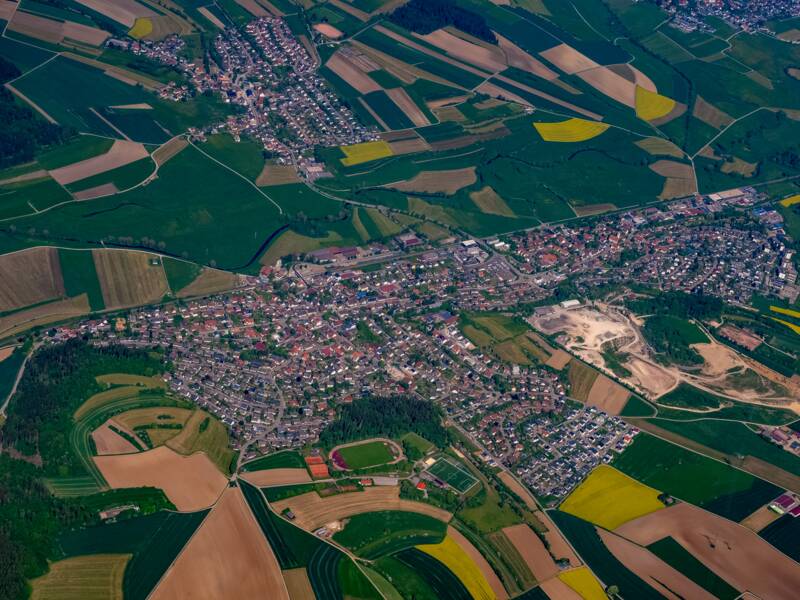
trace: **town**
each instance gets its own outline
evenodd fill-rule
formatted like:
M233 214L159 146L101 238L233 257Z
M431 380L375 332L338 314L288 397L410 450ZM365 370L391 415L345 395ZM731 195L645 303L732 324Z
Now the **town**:
M549 368L508 363L475 346L464 333L462 315L489 311L515 313L532 303L540 305L567 279L578 289L631 279L654 289L700 291L743 303L751 294L778 295L795 286L795 274L783 230L750 189L738 193L670 203L659 209L640 209L599 218L593 226L554 226L486 241L451 236L438 244L408 233L364 249L332 249L314 252L298 264L265 266L258 277L241 276L242 286L222 296L133 310L123 318L92 320L54 330L53 341L86 334L100 343L115 341L136 346L161 345L174 367L167 379L173 392L216 414L230 429L234 443L246 459L283 448L299 448L315 442L321 430L335 418L337 406L365 396L415 395L441 405L449 421L476 443L483 461L511 469L541 498L556 501L566 495L596 465L610 461L632 441L638 430L597 408L573 401L565 374Z

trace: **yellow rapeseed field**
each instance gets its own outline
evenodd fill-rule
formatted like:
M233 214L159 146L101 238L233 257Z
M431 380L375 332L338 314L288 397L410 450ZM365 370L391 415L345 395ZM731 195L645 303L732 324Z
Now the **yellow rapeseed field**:
M800 318L800 311L793 310L771 305L770 307L770 311L782 314L792 317L796 318Z
M798 203L800 203L800 194L796 194L791 196L780 201L781 206L788 207Z
M599 122L576 118L572 118L565 121L556 123L544 122L537 122L533 123L534 127L545 141L558 142L579 142L588 140L598 136L607 130L609 125Z
M771 319L788 327L794 331L795 333L800 334L800 326L790 322L780 319L774 317L770 317Z
M670 113L676 107L676 102L672 99L646 89L637 85L635 92L635 101L636 115L641 119L649 121L661 118Z
M658 499L659 491L640 483L608 465L600 465L594 469L586 479L574 490L560 506L561 510L607 529L612 530L626 522L663 508L664 504Z
M346 146L339 147L345 155L345 158L341 159L342 164L346 166L351 166L391 156L394 154L388 143L382 140L362 143Z
M153 29L153 25L150 18L145 17L143 18L136 18L134 25L128 33L132 37L136 39L142 39L151 33Z
M416 547L441 562L462 582L474 599L479 600L494 600L496 597L486 579L476 564L456 542L448 536L441 543L420 545Z
M573 570L560 573L558 577L561 581L578 593L584 600L607 600L607 596L600 584L591 572L587 567L581 567Z

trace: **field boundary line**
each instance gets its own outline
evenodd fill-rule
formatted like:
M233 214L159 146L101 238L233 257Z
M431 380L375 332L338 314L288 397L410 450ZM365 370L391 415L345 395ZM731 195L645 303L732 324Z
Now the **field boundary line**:
M188 143L202 154L216 163L222 166L236 175L245 181L273 204L278 210L280 215L284 214L283 208L273 199L254 183L240 173L224 163L220 161L203 150L196 145L189 139L187 138Z
M33 72L42 67L53 60L57 58L62 55L59 53L54 53L51 57L27 71L23 72L18 76L11 80L6 82L6 85L11 84L23 78L29 74ZM18 41L11 38L5 38L14 41ZM33 47L37 47L32 45L31 45Z

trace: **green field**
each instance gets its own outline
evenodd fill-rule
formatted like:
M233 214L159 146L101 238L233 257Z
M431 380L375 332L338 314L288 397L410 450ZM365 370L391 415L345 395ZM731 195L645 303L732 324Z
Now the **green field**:
M733 600L740 595L738 591L718 576L672 538L668 537L646 546L652 553L721 600Z
M305 468L305 463L301 455L295 451L287 450L268 455L248 462L243 465L241 470L246 472L280 468Z
M125 598L145 600L162 576L203 520L208 512L180 513L162 511L152 515L134 518L107 525L100 525L62 534L59 540L59 546L66 557L90 554L129 553L134 554L125 570L123 585Z
M796 543L800 534L800 520L789 515L784 515L760 531L759 535L782 552L796 561L800 560L800 546Z
M381 511L361 514L350 517L344 530L334 535L334 540L361 556L373 560L419 544L433 544L441 542L446 533L447 524L431 517L417 513L394 511Z
M632 444L613 462L613 466L645 484L732 520L739 521L780 494L781 489L754 476L646 433L640 433Z
M8 357L0 362L0 406L4 403L11 391L24 361L26 353L20 346Z
M466 493L479 482L468 470L454 461L446 457L441 457L431 466L427 470L430 474L443 481L461 494Z
M400 438L400 441L405 445L409 445L422 455L426 454L435 447L432 443L415 433L409 432Z
M16 221L17 233L7 230L0 232L0 252L20 243L35 245L47 240L64 241L69 245L84 246L100 239L121 245L144 245L213 266L246 269L257 261L260 244L283 223L276 208L254 188L233 173L221 167L192 148L187 148L160 168L157 180L126 193L87 202L74 203ZM186 198L193 201L187 207Z
M359 469L381 465L391 462L395 458L390 448L387 443L380 441L374 441L341 448L337 451L349 469Z

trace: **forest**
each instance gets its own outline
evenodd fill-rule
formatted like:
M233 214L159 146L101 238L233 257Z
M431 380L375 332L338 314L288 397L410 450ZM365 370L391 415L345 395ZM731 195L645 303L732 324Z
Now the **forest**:
M16 99L13 93L4 87L0 87L0 121L3 125L0 129L0 168L6 167L31 161L41 147L62 143L72 134L60 126L46 121ZM15 65L0 56L0 84L4 84L22 74Z
M724 305L722 301L718 298L701 294L693 294L677 291L661 293L651 298L639 298L626 302L627 307L638 315L667 315L684 319L692 318L700 320L720 318Z
M340 443L372 437L399 437L408 432L415 432L439 447L443 447L447 444L448 434L442 425L442 414L440 409L430 402L405 396L395 396L384 398L364 398L343 406L337 419L327 426L320 434L320 443L323 447L330 448Z
M481 16L458 6L449 0L412 0L397 9L389 16L390 20L410 31L424 35L444 27L453 26L466 33L493 44L497 42L495 34Z

